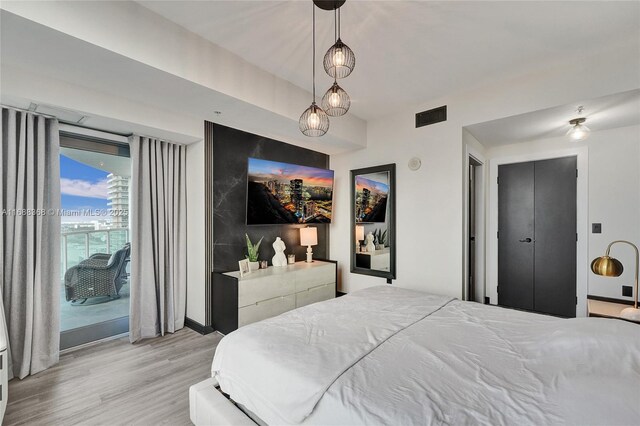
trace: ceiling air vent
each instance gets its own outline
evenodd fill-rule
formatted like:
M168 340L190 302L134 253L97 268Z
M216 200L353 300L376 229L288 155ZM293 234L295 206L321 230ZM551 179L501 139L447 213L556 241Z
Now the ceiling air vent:
M415 124L417 128L445 121L447 120L447 105L421 112L416 114L415 119Z

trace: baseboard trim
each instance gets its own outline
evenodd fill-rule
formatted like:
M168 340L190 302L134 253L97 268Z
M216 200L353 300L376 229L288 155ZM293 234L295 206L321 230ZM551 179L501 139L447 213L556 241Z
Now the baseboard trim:
M187 317L185 317L185 321L184 325L189 328L203 335L209 334L213 332L215 332L214 331L213 327L203 325L198 322Z
M606 297L593 295L587 295L587 299L595 300L599 301L615 303L628 305L633 306L634 302L630 300L619 299L615 298Z

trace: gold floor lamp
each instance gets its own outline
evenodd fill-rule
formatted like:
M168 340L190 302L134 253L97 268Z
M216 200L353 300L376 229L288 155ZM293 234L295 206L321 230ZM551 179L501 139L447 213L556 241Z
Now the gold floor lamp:
M634 248L636 256L635 259L636 266L635 273L635 288L634 307L626 308L622 310L620 315L622 318L634 321L640 321L640 309L638 309L638 278L640 266L640 258L639 251L636 245L628 241L622 240L618 240L610 243L607 248L604 256L594 259L591 265L591 269L595 274L608 277L619 277L623 272L623 266L621 262L614 258L609 256L610 252L611 246L617 243L624 243L629 245Z

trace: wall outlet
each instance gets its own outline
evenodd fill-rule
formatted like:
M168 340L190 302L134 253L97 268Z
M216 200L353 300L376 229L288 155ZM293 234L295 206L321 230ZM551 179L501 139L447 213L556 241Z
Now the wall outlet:
M622 296L632 297L633 291L631 286L622 286Z
M602 231L602 224L600 223L592 223L592 233L594 234L603 232Z

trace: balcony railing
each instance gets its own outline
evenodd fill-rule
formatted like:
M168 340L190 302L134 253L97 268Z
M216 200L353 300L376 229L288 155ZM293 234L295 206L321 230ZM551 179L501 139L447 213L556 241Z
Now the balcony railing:
M106 253L111 254L124 246L129 240L129 228L112 228L114 229L91 230L64 232L61 235L61 274L63 278L67 269L78 264L82 260L86 259L91 255L95 253Z

